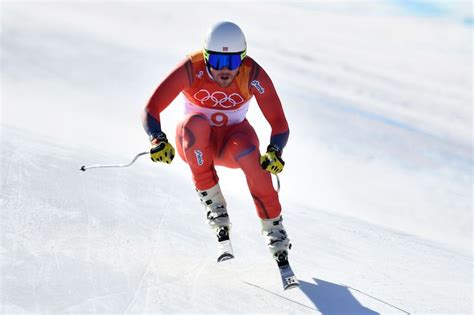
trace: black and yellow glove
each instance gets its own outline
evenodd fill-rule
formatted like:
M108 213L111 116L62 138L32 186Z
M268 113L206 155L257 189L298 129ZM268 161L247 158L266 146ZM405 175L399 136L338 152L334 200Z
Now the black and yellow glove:
M171 163L175 155L175 149L168 141L165 134L161 132L157 134L154 134L150 136L152 147L150 150L150 157L153 162L161 162L169 164Z
M281 152L277 146L271 144L267 147L267 151L264 155L260 156L260 164L264 170L265 170L273 174L277 174L281 172L283 170L285 163L281 157Z

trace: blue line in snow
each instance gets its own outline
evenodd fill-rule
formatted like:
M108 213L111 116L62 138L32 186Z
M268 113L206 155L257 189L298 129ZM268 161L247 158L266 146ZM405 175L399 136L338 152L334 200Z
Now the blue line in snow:
M474 27L474 18L471 10L464 11L465 7L469 8L469 6L463 6L463 3L457 3L454 1L450 2L449 0L385 0L397 6L406 12L413 15L421 17L442 17L456 20L466 26L470 27Z
M466 25L470 26L474 26L474 17L468 17L464 19L463 22Z
M421 134L441 140L445 141L442 135L431 133L421 128L416 127L407 123L402 122L398 120L389 118L380 114L378 114L361 109L358 108L356 104L352 104L346 100L344 103L327 98L323 98L315 101L319 105L327 107L360 116L373 121L377 121L381 123L399 128L404 130ZM306 101L309 99L314 99L314 96L304 95L301 93L299 94L294 94L298 97L303 99Z
M435 136L435 135L429 133L413 126L409 124L401 122L397 120L388 118L384 116L374 113L362 110L348 105L344 105L340 103L334 102L330 102L329 106L337 108L345 112L356 114L374 121L378 121L382 123L400 128L405 130L427 135L431 136Z
M448 14L448 10L447 10L434 1L409 0L388 0L391 2L416 15L423 16L443 16Z

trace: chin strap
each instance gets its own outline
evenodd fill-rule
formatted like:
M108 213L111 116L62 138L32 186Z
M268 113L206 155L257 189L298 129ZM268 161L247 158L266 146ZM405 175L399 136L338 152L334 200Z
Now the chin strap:
M211 80L215 81L211 73L210 69L210 65L206 63L206 71L208 75L208 76Z

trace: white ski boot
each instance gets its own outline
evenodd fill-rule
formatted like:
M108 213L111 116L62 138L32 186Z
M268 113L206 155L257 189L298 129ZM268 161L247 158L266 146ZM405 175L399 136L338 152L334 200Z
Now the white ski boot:
M290 241L287 236L285 229L282 223L283 218L281 216L271 219L262 219L262 233L267 243L269 249L273 257L278 261L282 260L288 256L288 251L290 247ZM279 255L283 255L286 257L279 257Z
M288 250L291 249L291 244L288 238L284 227L282 223L283 218L280 216L272 219L262 219L262 232L271 253L278 265L284 290L285 290L299 286L299 283L294 273L289 264L288 257Z
M197 191L201 201L206 210L207 222L215 233L218 239L218 244L219 256L217 260L219 262L234 258L233 251L229 236L230 226L230 222L226 206L226 202L222 194L219 184L216 184L215 186L207 190Z

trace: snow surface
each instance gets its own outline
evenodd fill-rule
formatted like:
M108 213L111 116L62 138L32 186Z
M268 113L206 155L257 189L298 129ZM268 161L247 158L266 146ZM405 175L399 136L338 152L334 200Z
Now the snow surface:
M1 2L1 214L0 289L2 314L222 313L423 314L472 314L472 163L472 5L470 1L334 1L264 3L250 2L95 2ZM281 193L286 228L292 241L291 262L302 284L300 290L282 291L277 269L260 235L260 225L242 174L239 170L218 169L233 224L232 235L236 259L220 264L215 263L216 240L204 222L204 214L193 189L188 168L178 157L172 165L156 165L143 157L131 168L79 171L81 164L128 162L135 154L148 149L148 141L139 121L141 111L157 85L186 53L199 49L206 27L223 18L238 22L247 34L249 53L270 73L284 105L292 134L284 155L286 161ZM180 97L162 114L163 128L174 141L174 129L183 112ZM260 136L262 151L266 147L270 128L254 103L248 116Z

